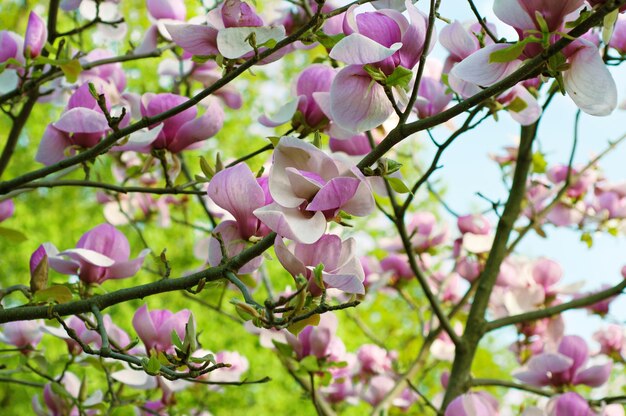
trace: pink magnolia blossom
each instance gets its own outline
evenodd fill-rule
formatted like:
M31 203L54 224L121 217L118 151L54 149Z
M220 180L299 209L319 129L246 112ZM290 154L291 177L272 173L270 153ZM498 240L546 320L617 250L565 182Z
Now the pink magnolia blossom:
M617 105L616 84L601 58L597 46L588 40L582 38L575 41L563 51L570 66L563 74L565 88L568 94L580 109L589 114L599 116L605 116L611 113ZM536 17L536 13L542 14L550 32L561 30L564 23L569 19L574 20L577 16L568 16L583 6L583 0L570 0L559 2L549 2L514 0L499 0L494 3L494 12L501 20L515 28L521 39L527 36L532 30L541 30ZM493 78L494 82L474 82L478 85L489 86L508 75L496 73L495 68L506 64L489 64L487 53L483 52L487 59L482 61L486 66L484 72ZM524 51L526 57L532 57L542 51L538 44L529 44ZM497 45L491 51L496 50L501 46Z
M215 100L210 100L204 113L200 117L196 117L198 111L196 106L187 109L163 121L162 128L154 140L148 145L142 147L131 149L146 153L153 149L166 149L173 153L178 153L186 149L194 147L196 143L206 140L219 132L223 125L224 113L220 104ZM157 94L147 93L142 96L141 103L141 114L145 117L151 117L189 101L186 97L168 93ZM153 129L162 124L150 127Z
M15 211L15 207L14 203L12 199L6 199L8 200L0 201L0 222L2 222L13 216L13 215Z
M336 70L326 65L318 64L313 64L300 73L296 80L294 87L294 94L297 98L289 102L279 110L277 114L272 117L262 116L259 120L261 123L269 127L277 126L285 123L291 121L297 110L301 114L302 120L307 128L317 129L328 123L328 118L318 103L317 99L323 99L330 90L334 78L336 74ZM294 125L296 129L300 125Z
M448 105L452 99L452 94L448 92L448 87L439 79L424 76L421 80L415 105L415 109L419 118L425 118L433 116L443 111Z
M210 237L208 249L208 261L210 265L215 266L219 265L223 257L232 257L240 253L246 246L246 242L253 237L262 237L268 234L270 230L253 214L254 211L272 202L272 198L267 191L267 178L256 178L246 163L241 163L216 173L209 183L207 193L213 202L230 213L235 219L222 221L213 231L214 236L219 235L223 244L215 237ZM249 273L258 268L262 260L261 255L240 268L239 273ZM222 246L226 249L227 253L222 253Z
M530 359L525 370L513 375L526 384L538 386L550 386L578 385L582 384L592 387L598 387L605 383L609 378L612 366L610 362L603 365L597 365L584 369L585 364L589 356L587 344L580 336L566 336L561 340L556 353L543 353L535 356Z
M330 57L348 64L336 76L330 89L330 111L331 119L344 129L354 132L362 132L379 126L392 114L393 108L386 96L382 86L373 81L371 77L362 67L367 64L379 69L388 76L399 66L410 69L415 66L426 47L425 40L427 28L427 18L409 1L405 2L410 21L400 13L392 9L379 10L372 12L355 13L356 5L351 6L346 13L343 25L343 30L346 37L339 41L330 52Z
M220 351L215 356L216 363L225 363L230 365L230 367L220 368L208 373L208 380L216 382L235 382L240 381L241 377L249 368L249 363L246 357L235 351Z
M547 414L550 416L594 416L596 412L593 412L585 399L577 393L572 392L568 392L559 396L548 404L547 409Z
M66 325L73 330L74 330L77 336L84 344L99 348L102 346L102 338L97 330L87 328L85 321L75 316L73 316L66 321ZM103 317L103 322L108 338L122 348L130 345L131 341L127 333L112 322L110 315L106 314ZM69 352L74 355L78 355L82 352L82 348L79 343L72 339L62 327L43 326L43 330L48 333L64 340L68 347Z
M103 137L111 131L108 121L92 95L88 84L82 84L72 95L65 110L57 121L49 124L45 130L35 157L37 161L45 165L51 165L58 162L75 153L77 148L90 148L98 144ZM98 92L107 95L103 83L92 80ZM107 110L111 112L111 100L107 98ZM122 121L121 125L128 123L130 117L126 116Z
M35 12L31 11L29 17L24 40L24 53L27 58L35 58L39 56L47 40L48 33L46 23Z
M605 354L611 357L615 357L620 358L626 344L626 335L622 326L614 324L607 325L607 327L597 331L593 335L593 339L600 344L600 353Z
M448 238L448 228L444 225L440 226L436 225L441 222L430 212L423 211L414 213L407 226L407 231L411 236L411 241L414 248L417 252L425 252L442 244Z
M146 3L148 13L155 19L185 20L186 14L186 7L183 1L172 0L147 0Z
M255 215L266 225L281 236L306 244L314 243L325 233L327 220L333 220L342 211L355 216L363 216L369 214L375 206L370 186L360 171L354 166L347 166L310 144L291 136L284 136L279 142L274 151L273 162L269 175L269 189L274 202L254 211Z
M361 394L362 399L373 406L377 406L383 400L396 384L396 380L388 375L376 375L370 379L368 384L364 389ZM392 405L401 409L406 410L417 400L417 394L407 388L397 397L393 399L391 403Z
M365 344L360 346L357 352L357 362L359 366L359 372L364 376L368 375L383 374L390 372L392 369L392 362L395 355L378 346L373 344Z
M33 410L37 416L79 416L79 411L73 404L70 398L56 393L52 388L52 384L48 383L44 386L43 397L46 410L42 407L37 396L33 396L32 401ZM68 371L64 373L61 383L63 389L68 393L71 398L79 399L81 383L80 379L74 374Z
M355 251L356 241L352 238L342 241L340 237L330 234L322 236L319 240L312 244L295 243L288 248L280 236L276 236L275 247L276 256L285 269L295 277L302 274L309 282L309 291L315 295L320 295L321 291L314 279L314 270L319 264L323 264L322 279L326 288L334 288L349 293L364 294L365 290L363 285L364 275L363 269Z
M175 331L178 336L182 341L185 337L185 326L190 321L191 312L187 309L182 310L174 314L168 310L156 310L148 311L147 305L144 304L134 315L132 322L135 330L145 346L147 351L154 350L158 352L174 353L174 346L172 342L172 331Z
M34 349L41 340L43 335L42 330L43 322L40 320L32 320L30 321L18 321L6 323L1 325L2 331L0 334L0 342L11 345L24 350Z
M488 416L499 416L499 406L497 400L487 392L470 392L457 397L448 405L445 412L445 416L471 416L475 415Z
M316 326L308 326L299 333L297 337L289 333L286 334L287 340L295 352L298 360L311 355L332 362L338 362L342 360L346 352L345 346L340 338L336 334L338 322L337 317L331 313L325 313L320 316L320 323Z
M173 41L187 52L194 55L208 56L220 54L229 59L247 58L253 56L254 50L247 40L251 34L255 35L257 45L261 45L266 42L273 39L277 40L283 37L286 29L282 26L266 26L261 18L255 11L253 6L239 0L227 0L218 7L210 11L206 16L207 24L166 24L166 28ZM266 63L280 58L286 51L274 55L262 63ZM261 46L258 51L262 52L267 49Z
M144 249L135 260L130 260L130 246L124 234L109 224L102 224L95 227L83 235L79 240L75 248L59 252L51 244L46 247L50 267L63 274L77 275L84 283L96 283L100 284L109 279L118 279L130 277L136 274L150 250Z
M626 16L621 14L620 13L614 27L613 34L609 43L609 46L615 49L622 55L626 54Z
M484 216L476 214L476 215L469 214L469 215L460 216L457 220L457 225L459 229L462 234L469 233L481 235L486 235L491 231L491 227L489 222Z

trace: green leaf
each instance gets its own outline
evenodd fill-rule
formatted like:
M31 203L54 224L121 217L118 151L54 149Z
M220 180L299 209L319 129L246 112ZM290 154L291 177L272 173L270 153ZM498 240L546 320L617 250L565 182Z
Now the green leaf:
M68 82L73 83L77 81L78 77L82 70L82 67L78 59L71 59L68 63L60 65L60 67L64 74Z
M309 355L305 357L299 362L300 370L303 370L308 373L309 372L315 372L319 370L319 367L317 357L316 357L312 355Z
M172 330L171 335L171 340L172 344L181 350L183 349L183 344L180 339L180 338L175 330Z
M615 10L605 16L603 22L602 35L602 39L605 44L608 44L611 39L619 13L619 9L615 9Z
M66 303L72 300L73 296L69 288L63 285L53 285L53 286L39 291L34 294L33 299L34 302L57 303Z
M14 243L20 243L26 241L28 238L24 234L19 231L12 229L4 227L0 227L0 238L5 238L11 242Z
M387 77L380 69L368 64L363 67L363 68L374 81L384 82L387 78Z
M548 164L543 153L539 152L535 152L532 156L532 171L535 173L545 173L547 169Z
M290 344L281 343L275 340L271 340L274 345L277 351L282 355L286 357L291 357L293 354L293 349Z
M580 238L582 242L586 243L587 247L590 248L593 246L593 238L591 234L587 232L586 232L582 234Z
M404 89L408 89L409 84L413 76L413 72L412 71L401 66L397 66L394 70L386 79L386 85L391 87L396 86L400 87Z
M332 49L339 41L345 37L343 33L330 36L320 30L315 35L318 42L328 50Z
M528 107L528 104L522 99L518 97L515 97L506 107L507 111L512 111L518 113L522 111Z
M216 56L210 55L195 55L193 56L192 57L192 62L199 63L201 64L206 62L214 58Z
M522 53L527 43L524 41L520 41L508 47L492 52L489 57L489 63L505 63L510 62L518 58Z
M148 360L147 358L142 359L142 366L146 372L147 373L154 376L158 375L160 371L161 365L157 355L153 353Z
M200 166L202 171L206 177L206 178L210 179L215 175L215 171L210 165L206 159L202 156L200 156Z
M316 326L320 323L320 316L321 315L317 314L310 317L297 322L287 327L288 331L297 336L305 327L309 325Z
M386 179L393 190L399 193L410 193L410 190L402 180L398 178L394 177L387 177Z
M535 17L538 24L543 34L547 34L550 32L549 29L548 25L542 14L537 10L536 12L535 10Z

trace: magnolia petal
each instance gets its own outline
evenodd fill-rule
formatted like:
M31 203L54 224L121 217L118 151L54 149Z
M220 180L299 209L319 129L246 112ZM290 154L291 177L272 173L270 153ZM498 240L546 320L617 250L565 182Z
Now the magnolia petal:
M617 93L615 81L605 65L595 45L590 44L585 46L578 51L569 59L570 67L564 74L563 78L565 89L576 105L583 111L591 115L598 116L607 116L617 107Z
M139 270L143 264L145 258L150 251L149 249L143 249L140 253L136 259L127 261L118 261L113 265L109 268L108 277L114 279L118 279L130 277L135 275Z
M331 274L323 272L322 275L323 281L327 284L332 288L338 289L351 294L365 294L365 289L363 284L357 276L349 274L344 275L342 274Z
M298 208L286 208L274 203L253 211L255 216L261 220L265 225L280 236L299 242L306 244L311 244L319 240L326 230L326 220L322 212L317 212L311 217L305 216Z
M450 74L460 79L473 84L484 87L490 86L511 74L521 66L522 62L517 59L509 62L501 63L490 63L490 57L493 52L509 47L509 44L491 44L475 52L453 67Z
M122 383L133 387L139 389L143 390L147 390L152 389L157 387L157 378L139 370L125 369L112 373L111 376L112 378Z
M609 362L603 365L598 365L590 367L576 374L573 381L573 385L583 384L592 387L598 387L602 385L608 381L612 368L612 364L613 363Z
M526 106L522 110L518 112L511 108L507 108L508 112L514 120L524 126L532 124L538 120L542 113L542 109L537 100L526 88L520 85L516 85L513 89L515 93L516 99L524 102Z
M141 151L149 149L149 147L157 138L160 132L162 131L164 125L165 124L161 123L151 129L143 129L136 132L130 134L129 138L126 144L119 146L113 147L113 151Z
M52 124L56 128L62 131L70 133L96 133L103 132L109 128L107 120L103 113L90 109L82 107L75 107L63 113L58 121Z
M67 135L51 125L47 125L40 143L34 160L47 166L52 165L66 158L65 149L72 145Z
M267 127L276 127L284 124L290 121L293 117L296 112L301 98L299 97L293 99L289 101L279 108L277 112L269 116L263 115L258 119L260 123Z
M168 150L175 153L179 152L187 148L193 144L207 139L213 136L222 128L224 120L224 112L221 106L216 100L212 100L203 115L186 123L179 129L173 141L168 146Z
M464 59L480 48L480 46L477 38L468 32L459 21L454 21L454 22L446 26L441 30L439 38L440 43L454 56L459 59Z
M345 177L340 177L333 179L323 186L317 193L311 202L307 206L307 211L322 211L340 208L354 196L361 182L361 181L355 178Z
M332 58L350 65L362 65L381 61L391 56L402 47L402 43L395 43L390 47L386 47L375 41L365 36L358 33L353 33L348 36L343 38L334 46L329 55Z
M113 265L116 261L111 258L95 251L89 249L79 248L75 248L73 249L69 249L59 253L59 255L65 255L75 260L79 261L81 260L91 264L98 267L109 267Z
M556 373L566 371L572 366L573 362L571 358L559 353L543 353L531 358L528 363L528 370L539 373Z
M341 207L342 210L349 214L357 216L365 216L370 214L375 208L375 201L372 193L372 189L368 182L362 179L353 197Z
M331 119L341 127L353 132L362 132L380 126L393 112L393 108L381 85L372 80L370 76L358 65L352 65L344 68L338 73L333 82L330 93Z
M285 28L282 26L269 26L267 27L232 27L220 30L217 36L217 47L219 51L225 58L231 59L235 59L255 50L248 40L253 33L255 35L256 45L262 45L271 40L279 41L285 37Z
M178 45L186 51L194 55L217 55L219 52L217 48L217 41L218 31L211 27L205 25L183 24L170 24L165 26L174 43Z
M48 263L51 268L59 273L69 275L73 275L77 274L80 267L80 263L76 261L72 260L66 260L62 258L49 255L48 259Z
M306 276L306 268L303 262L289 250L286 246L282 237L277 235L275 239L274 249L276 256L281 264L292 276L296 276L300 275Z
M504 22L516 28L523 29L535 29L535 24L531 16L526 11L519 0L494 0L493 11L498 18Z
M256 180L254 175L246 163L240 163L232 167L216 173L209 183L207 193L211 200L224 209L231 213L236 220L244 235L253 235L255 230L251 230L247 224L251 218L255 220L252 213L255 209L259 208L265 204L265 196L263 190Z
M550 381L548 375L544 373L540 373L532 371L521 371L512 375L523 383L535 386L539 386L539 387L548 385Z

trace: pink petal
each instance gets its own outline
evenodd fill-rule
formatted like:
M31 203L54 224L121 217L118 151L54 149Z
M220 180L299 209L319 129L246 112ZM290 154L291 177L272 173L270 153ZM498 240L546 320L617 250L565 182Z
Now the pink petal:
M140 253L136 259L127 261L119 261L110 267L108 271L108 277L114 279L119 279L134 276L139 270L143 264L145 258L150 251L149 249L143 249Z
M317 212L310 218L306 216L297 208L286 208L274 203L254 210L254 214L269 228L281 236L295 241L307 244L311 244L317 241L324 233L326 229L326 220L322 212Z
M495 0L493 10L495 14L499 19L515 28L522 29L535 29L535 24L532 18L525 10L520 0Z
M29 53L29 57L32 58L39 56L47 40L48 33L46 24L35 12L31 11L29 17L24 39L24 53Z
M609 379L612 368L612 364L613 363L609 362L603 365L598 365L590 367L576 374L573 381L573 385L584 384L591 387L598 387L606 383Z
M69 249L58 254L61 255L65 255L76 261L83 261L98 267L109 267L113 265L115 261L107 256L92 250L79 248Z
M306 209L309 211L322 211L340 208L355 195L357 189L361 183L357 178L340 177L331 180L320 189L312 200L308 205Z
M222 108L217 101L212 100L205 112L202 116L186 123L179 129L173 141L168 146L168 150L175 153L183 150L194 143L205 140L213 136L222 128L224 120L224 113Z
M219 172L215 175L209 183L207 190L208 196L218 205L232 214L235 218L239 225L242 235L250 236L254 235L256 228L256 219L252 214L255 209L262 207L265 203L265 196L254 175L246 163L241 163Z
M334 46L329 55L332 58L350 65L362 65L381 61L393 55L403 45L400 43L395 43L388 48L375 41L359 33L353 33L342 39Z
M282 238L277 235L275 241L274 248L276 256L281 264L292 276L296 276L300 275L307 276L307 271L305 265L302 261L287 248Z
M454 21L454 22L444 27L441 31L439 38L440 43L455 57L459 59L463 59L470 55L474 52L478 50L480 46L477 38L468 32L459 21Z
M217 48L217 39L218 31L214 28L204 25L183 24L179 25L166 25L167 30L174 42L186 51L194 55L201 55L203 56L220 54Z
M591 115L600 116L610 115L617 105L617 94L615 81L605 65L600 55L596 46L592 44L588 44L575 53L569 60L570 68L564 72L564 82L567 93L581 110Z
M347 293L356 294L364 294L365 290L364 286L362 282L357 276L350 274L331 274L323 272L323 281L331 287L341 290Z
M75 107L63 113L60 119L52 125L59 130L71 133L98 133L103 132L109 128L106 117L100 112L82 107Z
M362 132L380 126L393 112L393 108L386 95L382 86L372 80L370 76L358 65L351 65L342 69L335 78L332 85L330 95L332 118L339 126L353 132Z
M155 343L157 338L157 330L154 324L149 312L146 304L145 304L137 310L133 317L132 322L133 326L139 337L146 346L147 348Z
M507 44L491 44L477 51L452 68L450 74L462 80L484 87L492 85L506 77L512 73L521 66L522 62L517 59L504 63L490 63L490 57L493 52L509 47Z
M48 166L52 165L66 158L65 149L72 144L67 134L57 129L50 123L46 128L46 129L39 145L35 159L38 162Z

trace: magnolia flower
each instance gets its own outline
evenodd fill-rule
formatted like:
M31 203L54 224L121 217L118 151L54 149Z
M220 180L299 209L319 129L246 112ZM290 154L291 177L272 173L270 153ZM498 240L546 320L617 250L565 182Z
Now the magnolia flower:
M15 210L15 206L13 200L11 199L6 199L8 200L0 201L0 222L4 221L13 216Z
M73 316L66 321L66 325L70 328L75 331L77 337L86 345L91 345L97 348L101 348L102 344L102 338L97 330L87 328L85 321L75 316ZM130 345L131 341L127 333L112 322L110 315L106 314L103 317L104 328L109 339L122 348ZM78 342L71 338L64 328L58 327L44 326L43 330L48 333L64 340L68 347L69 352L74 355L78 355L82 352L82 348Z
M18 321L6 323L1 325L2 331L0 334L0 342L11 345L23 350L34 349L41 340L43 334L41 330L43 325L42 320L32 320L30 321Z
M467 215L461 216L457 218L457 225L459 229L462 234L469 233L480 235L486 235L490 233L491 229L489 221L482 215L476 214L471 214Z
M263 21L251 5L239 0L226 0L218 7L210 11L206 17L207 25L191 24L166 24L166 28L173 41L187 52L194 55L208 56L220 54L228 59L247 58L253 56L255 50L248 40L253 34L257 45L262 45L271 40L281 40L285 34L285 28L281 26L265 26ZM273 54L270 60L280 59L282 53ZM263 52L266 48L261 46L258 51ZM267 59L264 63L271 62Z
M111 129L106 117L100 108L96 100L92 95L88 84L82 84L72 95L65 110L57 121L49 124L45 130L35 157L37 161L45 165L52 165L75 153L77 148L90 148L96 145ZM102 81L92 80L98 92L107 95L105 88ZM121 125L128 123L130 117L126 116L122 121ZM107 97L107 111L111 111L110 101Z
M215 356L215 361L219 363L225 363L230 365L230 367L219 368L208 373L208 380L215 382L235 382L240 381L241 377L249 368L249 363L246 357L235 351L220 351Z
M186 149L190 149L197 143L208 139L216 134L223 127L224 115L222 107L216 100L208 100L206 111L197 119L197 107L191 107L165 120L159 125L149 127L153 129L162 126L155 139L145 146L128 149L148 153L153 149L166 149L173 153L178 153ZM151 117L171 109L188 101L186 97L168 93L157 94L147 93L142 96L141 103L141 113L143 117Z
M596 331L593 335L593 339L600 344L600 353L613 357L621 357L626 343L626 336L621 325L611 324L604 329Z
M305 125L309 128L315 129L325 124L329 121L327 116L318 103L318 100L324 100L330 90L332 82L336 74L335 68L320 64L313 64L300 73L296 80L294 94L297 98L287 103L272 117L262 116L259 120L262 124L269 127L274 127L290 122L298 110ZM301 121L296 119L294 122ZM297 124L293 127L299 127Z
M320 323L316 326L308 326L299 333L297 337L289 333L286 334L287 340L295 352L298 360L310 355L333 362L338 362L342 360L346 352L345 346L340 338L336 336L336 332L338 323L337 317L331 313L325 313L320 316Z
M35 58L39 56L47 40L48 33L46 24L35 12L31 11L29 17L24 40L24 55L29 58Z
M487 392L470 392L457 397L448 405L445 412L445 416L471 416L475 415L486 416L499 416L498 408L499 406L497 400Z
M321 273L322 281L327 288L334 288L349 293L364 294L365 290L363 285L364 275L363 269L359 260L355 254L356 241L352 238L343 241L336 235L326 234L313 244L295 243L287 249L282 238L277 235L274 246L277 258L286 270L295 277L302 275L309 281L309 291L315 295L321 295L321 290L314 279L314 269L321 263L324 267Z
M85 283L96 283L100 284L109 279L118 279L130 277L137 273L143 262L150 249L143 249L135 260L129 260L130 252L130 246L124 234L109 224L101 224L86 232L79 240L75 248L60 252L51 244L45 245L50 267L62 274L77 275Z
M413 68L426 48L425 41L428 19L408 0L405 4L411 21L395 10L384 10L355 14L356 5L351 6L346 13L343 26L345 37L334 46L329 57L349 64L336 75L330 90L330 111L331 119L344 129L354 132L362 132L380 126L393 112L393 107L386 95L383 86L374 81L368 73L363 69L363 65L370 65L389 75L399 66L409 69Z
M272 198L267 191L267 178L256 178L246 163L241 163L216 173L209 183L207 193L213 202L230 213L235 219L223 221L212 231L214 236L219 235L222 243L215 237L210 238L208 248L208 263L213 266L218 266L224 257L233 257L245 249L247 241L252 237L261 237L267 235L269 230L252 212L272 202ZM262 261L262 256L258 256L239 269L239 273L249 273L257 269ZM226 249L227 253L222 253L222 247Z
M383 374L392 370L393 354L378 346L373 344L364 344L357 350L357 361L359 365L359 372L363 375Z
M543 353L535 356L530 359L525 370L518 372L513 376L525 383L537 386L550 386L577 385L582 384L592 387L598 387L605 383L609 378L612 366L610 362L603 365L597 365L583 369L589 355L586 343L580 336L564 336L560 342L556 353Z
M370 379L368 385L363 390L361 395L363 400L373 406L376 406L383 401L383 400L396 384L396 381L388 375L376 375ZM406 410L417 400L417 394L407 388L391 402L392 405L400 408Z
M148 12L153 19L167 19L184 21L186 17L186 7L183 1L171 0L147 0L146 4Z
M332 220L342 211L355 216L361 216L369 214L375 206L370 186L363 175L355 166L347 167L342 163L332 158L316 147L294 137L284 136L275 148L273 162L269 175L269 189L274 202L254 211L255 215L266 225L281 236L306 244L311 244L318 240L325 233L327 220Z
M80 394L81 382L79 378L73 373L65 371L60 382L62 387L69 396L56 393L52 387L52 383L48 383L44 386L43 397L47 410L42 407L37 396L33 396L32 401L32 406L36 415L41 416L60 416L69 415L74 416L79 414L78 410L73 404L72 398L78 399Z
M147 305L144 304L134 315L132 322L137 334L144 344L147 351L154 350L158 352L174 353L174 345L172 342L172 331L175 331L181 341L185 338L186 326L190 319L192 313L187 309L181 310L175 314L168 310L156 310L148 311Z

